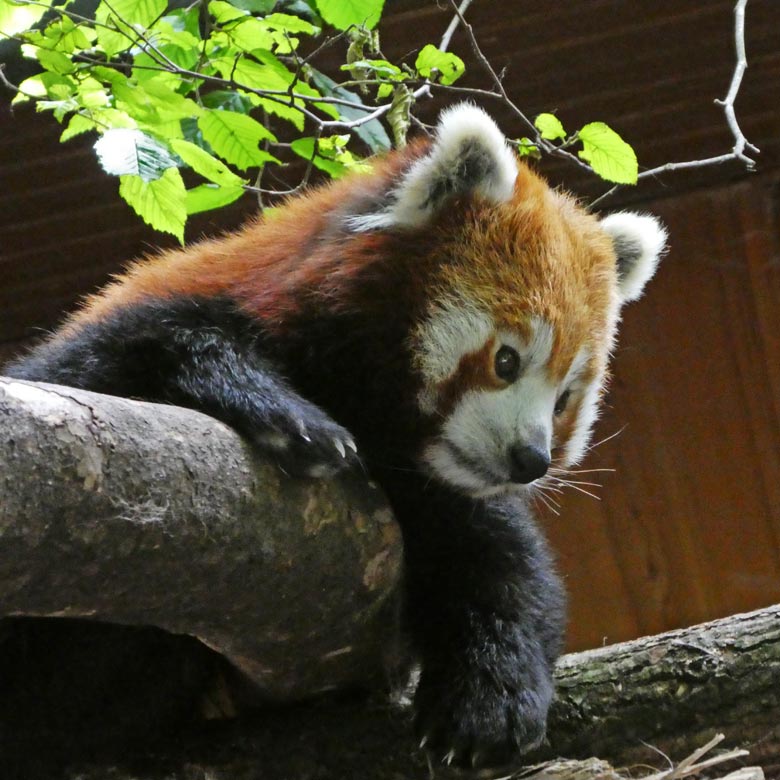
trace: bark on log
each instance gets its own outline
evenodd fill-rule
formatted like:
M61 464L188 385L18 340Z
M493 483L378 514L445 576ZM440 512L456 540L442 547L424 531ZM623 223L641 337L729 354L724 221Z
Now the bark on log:
M234 431L205 415L174 407L143 403L50 385L0 378L0 616L19 615L84 617L122 624L159 626L171 633L193 635L228 659L270 698L297 699L325 689L373 681L382 671L382 654L395 635L391 613L401 561L401 536L383 497L361 474L348 474L334 482L286 479L273 465L262 463Z
M669 768L663 753L678 763L722 731L727 737L719 748L748 748L751 755L718 768L710 777L718 777L747 764L760 764L769 778L780 778L780 606L677 631L563 657L558 670L559 697L550 720L548 748L524 759L526 765L548 760L554 756L585 760L568 768L562 777L618 779L613 767L631 767L620 776L636 778L651 772L650 767ZM154 780L163 776L169 780L423 780L430 778L427 762L412 740L409 708L362 701L324 701L264 712L193 735L187 743L148 757L148 763L134 763L132 774L116 768L113 780ZM104 768L80 773L81 780L99 780L107 776ZM443 767L436 767L436 777L455 776ZM595 755L602 763L584 759Z
M331 489L320 482L285 481L275 468L258 462L239 438L225 426L196 413L49 386L0 379L0 614L98 616L117 623L151 625L198 637L225 655L268 693L283 699L374 678L380 670L383 645L395 647L395 624L382 612L392 602L400 566L400 538L381 496L353 474ZM780 606L763 611L563 658L558 671L559 695L550 719L549 749L525 759L534 763L556 754L572 758L597 755L617 766L641 761L659 764L654 746L680 759L717 731L726 731L729 746L746 746L776 777L780 751ZM267 710L235 722L216 725L172 746L134 757L132 771L103 766L81 777L261 780L293 779L374 780L428 778L428 766L412 740L409 707L324 697L317 702Z

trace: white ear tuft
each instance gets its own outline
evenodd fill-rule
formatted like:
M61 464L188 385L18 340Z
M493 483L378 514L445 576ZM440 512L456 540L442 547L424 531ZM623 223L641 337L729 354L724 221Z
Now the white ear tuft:
M391 194L391 202L379 212L357 216L350 219L352 229L363 230L395 226L409 228L423 227L451 197L474 193L496 203L506 202L512 197L517 170L516 158L496 124L486 112L471 103L462 103L441 112L435 138L429 152L413 163Z
M654 274L666 247L667 231L655 217L628 212L620 212L606 216L600 221L601 227L612 237L617 257L617 268L621 301L626 302L634 300L640 297L647 282Z

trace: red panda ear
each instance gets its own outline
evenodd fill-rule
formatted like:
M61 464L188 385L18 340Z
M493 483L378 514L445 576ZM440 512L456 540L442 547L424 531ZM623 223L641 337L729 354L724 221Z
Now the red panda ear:
M620 298L623 303L634 300L640 297L646 284L653 275L666 248L667 231L655 217L628 212L618 212L602 219L600 225L612 238L617 258L617 267Z
M357 215L349 219L350 227L359 231L391 227L416 228L424 226L452 197L477 194L488 200L498 203L507 201L512 197L517 170L516 158L494 121L481 109L472 104L462 103L443 111L440 116L433 143L426 153L411 164L389 195L389 202L373 213Z

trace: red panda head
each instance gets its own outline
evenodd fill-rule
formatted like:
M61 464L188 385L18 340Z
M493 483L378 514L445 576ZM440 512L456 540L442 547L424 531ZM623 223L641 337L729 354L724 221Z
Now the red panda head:
M419 453L425 467L440 479L478 496L528 485L544 475L552 462L565 468L584 456L606 378L608 361L622 304L638 297L655 270L667 239L664 229L654 218L626 212L602 218L589 214L568 195L555 191L517 159L493 121L481 110L465 103L443 113L434 140L425 151L414 155L373 210L349 218L351 229L359 233L382 231L434 234L432 257L425 257L425 306L410 334L409 346L420 387L417 404L433 431Z

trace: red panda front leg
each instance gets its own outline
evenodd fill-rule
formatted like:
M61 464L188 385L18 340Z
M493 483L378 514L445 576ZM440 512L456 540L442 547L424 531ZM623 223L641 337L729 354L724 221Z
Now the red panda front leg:
M46 381L126 397L173 404L202 411L232 426L290 475L317 477L328 476L357 463L357 449L352 435L317 406L297 393L264 352L264 337L259 324L226 299L194 299L155 300L118 308L99 320L82 324L79 329L41 344L28 355L5 368L8 376L37 381Z
M420 476L405 475L381 479L404 531L406 574L406 620L422 670L415 699L417 731L423 748L438 762L463 766L504 766L525 751L539 744L545 735L547 713L553 694L552 668L562 646L565 596L546 544L521 496L474 500Z

